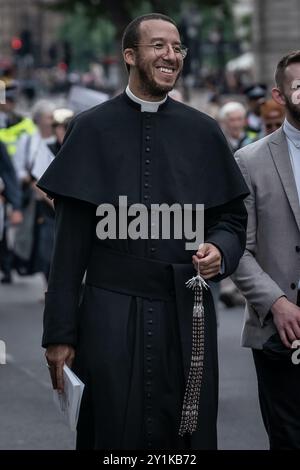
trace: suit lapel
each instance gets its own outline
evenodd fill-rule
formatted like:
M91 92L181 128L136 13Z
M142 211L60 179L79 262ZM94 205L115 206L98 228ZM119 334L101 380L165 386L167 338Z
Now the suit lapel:
M278 129L271 137L269 144L270 151L274 162L280 177L283 187L288 199L299 229L300 231L300 208L299 201L296 184L294 176L290 159L287 141L282 128Z

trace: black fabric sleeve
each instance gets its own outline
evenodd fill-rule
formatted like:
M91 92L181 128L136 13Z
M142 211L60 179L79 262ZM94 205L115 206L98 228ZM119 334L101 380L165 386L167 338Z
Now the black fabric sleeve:
M224 273L215 277L213 280L217 281L229 276L236 270L240 259L244 252L246 244L247 212L243 200L239 198L221 206L214 208L208 209L205 214L205 221L206 231L205 242L214 244L222 253L224 261Z
M44 329L42 343L43 347L53 344L69 344L76 347L79 300L82 280L88 263L95 234L96 206L85 202L69 198L60 197L55 200L55 238L48 287L45 299L44 322Z

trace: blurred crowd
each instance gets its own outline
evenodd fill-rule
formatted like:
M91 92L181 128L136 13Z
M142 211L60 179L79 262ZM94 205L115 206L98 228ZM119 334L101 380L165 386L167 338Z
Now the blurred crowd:
M31 275L38 272L43 274L46 284L49 272L54 233L54 211L53 202L36 187L36 182L43 173L59 151L69 123L77 109L66 105L67 101L57 100L49 93L50 99L35 99L26 107L26 113L20 112L20 98L18 82L10 79L6 84L6 102L0 105L0 259L1 283L13 283L15 271L20 275ZM244 89L243 94L221 95L204 89L205 102L201 110L217 119L233 153L239 149L273 132L283 124L285 110L268 97L268 89L262 84L254 84ZM215 300L219 299L228 307L244 303L243 297L229 280L222 281L221 290L219 286L213 285ZM184 102L184 91L180 86L170 93L171 97ZM192 98L187 104L197 107ZM91 83L81 83L87 89ZM108 93L103 99L109 98ZM97 96L92 98L97 100Z
M41 272L47 282L49 271L54 232L54 213L53 202L42 193L36 186L36 182L52 161L60 148L69 122L74 114L72 110L65 108L57 108L55 104L49 100L43 99L36 102L30 111L30 116L24 116L16 111L18 93L17 86L14 82L6 89L6 103L0 105L0 202L1 210L0 233L0 266L2 274L1 282L9 284L13 281L12 273L15 269L19 275L31 275L37 272Z

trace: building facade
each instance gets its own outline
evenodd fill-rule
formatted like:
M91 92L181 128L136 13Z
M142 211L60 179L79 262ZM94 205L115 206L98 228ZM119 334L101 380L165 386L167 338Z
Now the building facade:
M45 3L52 3L48 0L0 0L0 57L10 57L13 53L12 42L13 38L26 37L31 49L30 53L33 53L38 63L42 63L46 62L48 52L50 47L56 39L57 35L57 31L63 20L62 15L51 11L43 7Z
M257 79L271 86L274 82L274 71L280 57L292 50L300 49L300 0L254 0L253 33L253 44L255 56L256 72Z

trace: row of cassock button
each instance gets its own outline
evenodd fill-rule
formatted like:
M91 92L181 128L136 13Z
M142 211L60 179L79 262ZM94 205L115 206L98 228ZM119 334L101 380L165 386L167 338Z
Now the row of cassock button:
M146 382L146 419L147 441L147 447L150 448L152 447L153 420L152 413L152 363L153 359L152 352L153 343L152 345L153 331L153 308L149 307L147 311L147 333L146 350L147 348L146 357L146 374L145 378ZM151 160L149 157L151 150L150 144L151 136L151 126L149 123L151 115L147 114L145 119L149 122L146 125L146 134L145 138L146 142L145 150L146 154L145 163L146 168L144 173L145 179L144 188L146 190L143 197L145 201L150 200L150 194L149 190L151 189L150 179L151 173L150 169L151 165ZM149 247L152 254L156 251L154 245Z
M149 168L150 164L151 164L151 160L148 156L145 160L145 162L146 168L144 173L145 179L144 188L146 189L150 189L149 178L151 175ZM151 150L150 144L149 143L151 139L151 126L148 122L145 127L146 129L146 134L145 139L147 143L146 142L145 150L146 154L149 154ZM144 194L144 200L148 200L150 198L150 194L146 192ZM151 116L150 114L146 114L145 116L146 118L146 122L150 120Z
M149 123L151 118L151 114L146 114L145 116L146 120L146 124L145 128L146 130L146 134L145 138L146 144L144 149L146 153L147 156L145 160L145 168L144 175L145 179L144 186L145 190L143 198L146 201L150 200L150 192L151 186L150 181L151 173L150 169L151 165L151 159L149 156L151 149L150 143L151 139L151 124ZM150 251L153 255L156 251L156 249L152 242L150 246Z
M152 412L152 365L153 357L152 352L153 344L152 340L153 334L153 308L151 307L147 309L146 325L146 362L145 367L146 375L145 373L146 389L146 402L145 413L147 440L147 447L152 448L153 421ZM149 122L151 117L150 113L145 115L146 121L146 134L145 138L146 144L144 148L146 154L145 158L144 185L145 192L143 198L147 202L150 198L150 194L149 190L151 189L150 179L151 175L151 160L149 157L151 150L150 144L151 138L151 126ZM152 246L150 246L150 250L153 254L156 249Z
M146 412L145 416L146 420L147 442L147 447L150 448L152 447L152 435L153 431L152 424L153 426L152 409L152 371L153 353L152 355L153 344L152 340L153 336L153 308L151 307L147 309L147 316L146 321L147 325L146 329L147 334L146 343L146 366L145 368L146 372L145 376L146 384Z

